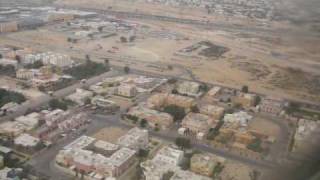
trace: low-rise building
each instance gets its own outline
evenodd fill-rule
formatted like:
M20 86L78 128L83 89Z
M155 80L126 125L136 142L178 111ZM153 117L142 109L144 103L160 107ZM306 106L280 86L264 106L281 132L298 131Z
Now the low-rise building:
M224 123L220 129L219 132L219 136L222 137L234 137L235 145L239 147L241 146L245 147L249 144L253 142L253 140L257 138L258 137L265 138L266 135L252 131L248 130L248 124L252 119L253 117L247 113L243 111L231 114L226 114L224 118Z
M118 143L117 144L123 147L125 147L136 150L142 149L146 149L148 145L149 141L148 131L146 130L140 129L136 127L134 128L133 128L127 133L123 136L118 139Z
M207 94L212 98L213 98L214 101L218 101L218 98L217 98L221 92L222 88L218 86L215 86L209 90Z
M24 124L14 121L6 121L8 122L1 123L0 126L0 134L6 136L11 137L15 137L21 134L26 131L31 130L32 129L28 129L28 127Z
M121 84L118 88L116 94L120 96L129 97L129 98L134 97L136 96L138 92L136 86L134 85L125 84Z
M97 176L102 177L99 179L104 179L118 177L126 171L135 161L135 157L136 151L125 147L123 147L117 150L107 157L101 154L85 149L96 140L90 137L83 136L78 139L65 147L64 149L60 151L56 157L56 163L61 166L73 170L77 170L84 173L84 177L89 177L93 173ZM104 149L118 149L116 145L109 145L112 143L108 143L107 148L105 147L106 143L99 142L97 147Z
M250 108L254 106L255 106L256 102L257 96L256 94L246 93L239 93L238 95L233 97L232 100L233 103L235 104L239 104L243 107L246 108Z
M10 59L6 59L2 58L2 60L0 57L0 65L5 66L11 65L12 66L16 69L18 65L18 62L16 60Z
M226 114L224 117L224 122L223 127L225 128L229 128L237 130L238 129L242 130L246 130L248 126L249 121L250 121L254 118L246 112L245 111L241 111L231 114Z
M174 149L170 147L166 146L160 150L159 151L152 160L148 160L140 164L143 170L144 175L146 180L162 180L166 174L170 172L173 173L171 178L170 179L178 180L182 179L183 180L190 180L188 179L197 180L210 180L209 178L193 173L193 172L181 170L180 165L182 161L184 154L184 152L180 150Z
M14 143L16 146L20 146L26 148L33 148L37 146L40 142L40 139L37 138L25 133L24 133L20 135L14 139Z
M207 115L211 117L216 120L220 120L223 116L224 114L224 110L225 112L224 108L219 106L213 105L208 104L208 105L201 106L199 109L200 109L200 113Z
M177 172L173 174L173 176L169 179L172 180L192 180L190 179L195 180L210 180L211 178L199 175L194 173L190 171L177 171Z
M16 71L16 78L20 79L29 80L33 79L36 75L38 72L38 70L32 69L20 69Z
M192 113L192 112L188 114L187 115L182 121L181 125L184 129L185 128L192 133L195 134L201 133L206 134L208 133L209 129L215 127L217 121L206 115L198 113Z
M156 94L155 94L149 98L147 103L150 108L154 109L158 109L162 107L170 105L174 105L182 107L186 109L189 109L195 105L196 103L194 99L190 97L182 96L174 94L160 93Z
M20 105L14 102L10 102L6 104L1 107L0 111L4 113L5 112L9 113L14 112L18 109L19 106Z
M183 82L179 84L178 83L177 91L181 94L192 96L199 96L200 92L200 84L195 82L187 81L185 81Z
M18 175L22 173L23 169L19 168L12 168L6 167L0 170L0 179L3 180L13 180L20 179L20 177Z
M259 103L259 108L260 112L268 113L274 115L278 115L282 112L284 107L284 103L282 99L278 98L269 97L267 98L263 98L260 104Z
M32 54L24 55L26 56L22 59L22 63L25 64L30 64L34 63L38 61L42 61L44 65L51 65L63 68L71 66L74 63L70 56L63 54L51 52L46 52L44 53Z
M15 121L25 125L29 129L33 129L38 126L40 117L40 114L35 112L24 116L20 116L16 118L15 117Z
M53 74L53 75L49 77L50 76L45 76L42 74L40 74L32 79L31 80L32 86L36 88L40 88L41 87L45 89L52 89L55 84L61 80L60 76L59 76L55 74Z
M89 91L82 89L76 89L76 92L68 96L67 95L67 99L71 100L71 101L75 102L80 105L84 105L88 99L89 101L92 96L93 98L93 93L90 91Z
M14 32L18 31L18 26L17 22L0 22L0 33L10 32Z
M147 121L149 126L154 127L152 128L158 127L162 129L166 129L173 124L173 118L170 114L147 108L142 105L138 105L130 109L130 111L126 114L129 115L136 117L141 120L143 119Z
M62 149L85 149L83 148L87 147L95 141L95 138L87 136L82 136L80 137L69 144Z
M319 121L315 121L303 119L299 119L297 128L295 134L294 138L294 142L293 151L300 150L298 151L303 151L304 146L305 147L309 147L313 145L318 143L315 137L314 140L311 135L314 133L318 133L318 129L320 125L320 123Z
M0 156L0 168L1 170L4 166L4 158L1 154ZM0 175L0 177L1 177L1 176Z
M99 107L104 108L106 110L115 111L119 109L120 108L119 105L118 105L114 102L110 100L109 101L106 97L100 96L96 96L91 99L91 104L92 104Z
M207 153L208 154L196 154L192 156L190 166L191 171L198 174L211 177L214 169L219 163L221 165L225 163L226 159L222 157Z

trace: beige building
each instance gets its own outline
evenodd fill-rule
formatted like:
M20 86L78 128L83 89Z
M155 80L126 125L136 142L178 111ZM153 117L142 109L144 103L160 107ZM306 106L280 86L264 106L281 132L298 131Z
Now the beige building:
M196 96L200 95L200 84L195 82L185 81L183 82L179 84L178 83L177 91L181 94L183 94L191 96Z
M82 89L76 89L76 92L68 96L67 95L67 99L71 100L71 101L75 102L80 105L84 105L88 99L89 100L93 97L93 93L90 91L89 91Z
M181 124L182 127L185 128L193 133L197 134L200 133L207 134L208 130L211 128L215 127L217 121L206 115L198 113L193 113L191 112L184 118Z
M17 22L0 22L0 33L9 32L13 32L18 31L18 26Z
M127 84L122 84L118 87L117 92L116 94L121 96L128 97L134 97L136 96L138 92L136 86Z
M77 168L78 171L84 172L85 179L112 179L120 176L128 169L134 164L136 151L125 147L119 149L118 146L108 142L97 141L94 145L100 149L106 150L111 153L111 155L105 156L96 152L90 150L86 150L86 148L96 141L93 137L82 136L70 144L65 147L58 154L55 159L57 164L64 168L65 168L74 172Z
M49 22L60 21L69 21L74 19L74 15L73 14L57 13L53 13L49 15L47 19Z
M136 127L134 128L133 128L127 133L123 136L118 139L118 143L117 144L123 147L125 147L136 150L142 149L146 149L148 145L149 140L148 131L146 130L140 129Z
M246 108L250 108L254 106L255 106L256 101L257 97L257 95L248 93L241 93L236 96L232 98L233 105L234 104L238 104L242 105L242 107Z
M143 119L147 121L149 126L154 127L152 128L158 127L162 129L166 129L167 128L173 124L173 117L167 113L157 111L157 110L150 109L143 106L137 106L132 108L131 108L129 112L126 114L131 115L137 117L141 120Z
M168 172L172 172L172 176L169 180L210 180L210 178L200 175L197 174L190 171L183 171L179 165L182 163L183 159L184 153L183 151L166 146L160 150L159 151L152 160L148 160L141 163L140 166L142 167L144 175L146 180L163 180L165 176Z
M211 117L216 120L220 120L223 117L224 113L224 108L222 107L208 104L208 105L201 106L200 109L200 113L207 115Z
M268 113L273 115L277 115L280 114L284 107L283 99L278 98L268 97L269 98L264 98L259 105L259 108L260 112Z
M147 103L150 108L153 108L158 109L165 106L170 105L174 105L182 107L186 109L189 109L196 104L196 102L193 98L172 94L163 93L159 93L154 95L149 98Z
M16 78L20 79L29 80L33 79L35 77L38 72L37 70L31 69L20 69L16 71Z
M218 163L223 164L225 163L226 159L222 157L207 153L205 154L196 154L192 156L191 161L190 168L192 172L202 175L211 177L214 169L218 164Z

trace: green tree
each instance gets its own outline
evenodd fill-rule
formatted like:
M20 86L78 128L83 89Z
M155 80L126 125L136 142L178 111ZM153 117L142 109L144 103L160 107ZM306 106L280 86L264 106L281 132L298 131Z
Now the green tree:
M0 65L0 75L2 75L14 77L16 73L15 73L16 71L14 66L12 65Z
M206 92L210 89L209 88L207 84L203 83L204 84L201 84L199 88L200 88L201 91Z
M127 75L130 71L130 68L127 66L124 67L124 71Z
M11 91L6 91L8 90L2 89L0 87L0 107L1 107L6 104L10 102L14 102L19 104L25 101L26 101L26 100L25 96L20 93Z
M85 56L86 62L87 60L86 64L90 63L87 61L91 61L90 56L91 55L86 54Z
M149 152L148 150L143 149L139 149L137 155L138 157L142 158L146 158L148 156Z
M189 139L182 137L178 137L175 139L175 143L179 148L184 149L186 149L191 147L191 143L190 139Z
M53 109L58 109L67 110L68 108L68 107L67 103L61 100L55 99L53 99L49 101L49 107Z
M172 94L178 94L178 90L177 89L173 89L172 92Z
M132 42L136 39L136 36L130 36L129 41Z
M101 33L103 30L103 26L99 26L101 27L98 27L98 31Z
M247 85L243 85L245 86L242 86L241 91L244 93L248 93L249 91L249 87Z
M144 119L143 118L140 122L140 127L144 127L142 128L146 127L147 123L148 122Z
M38 69L42 67L43 66L44 66L43 62L41 61L37 61L31 64L27 64L25 67L25 68L30 69Z
M75 67L64 70L63 72L72 76L76 79L79 80L84 79L101 74L105 72L109 71L104 64L100 63L95 63L97 62L90 61L90 57L89 56L85 58L88 58L85 63Z
M262 152L262 150L263 150L261 146L262 142L260 138L255 138L257 139L254 139L251 143L247 145L247 148L255 152Z
M196 106L192 106L191 108L191 112L195 113L199 113L200 111L198 107L199 106L194 105Z
M166 180L170 180L171 178L174 174L174 172L173 171L170 171L166 172L164 175L163 173L163 178L161 179Z
M175 78L170 78L168 81L169 84L175 84L177 81L177 79Z
M123 43L127 43L127 38L122 36L120 37L120 41Z
M185 116L186 114L184 108L174 105L169 105L165 107L163 111L173 116L174 121L178 121L182 120Z

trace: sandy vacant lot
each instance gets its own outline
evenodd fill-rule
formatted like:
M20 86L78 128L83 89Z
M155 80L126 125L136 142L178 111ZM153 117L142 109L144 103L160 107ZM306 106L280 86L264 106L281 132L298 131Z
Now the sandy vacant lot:
M227 28L223 25L204 29L190 25L146 20L134 20L135 23L146 25L153 31L169 31L178 33L188 38L181 40L167 39L160 37L149 36L145 34L137 34L137 40L133 43L124 44L119 41L120 36L128 36L120 33L111 38L87 40L72 44L67 42L68 33L59 32L52 28L45 27L38 30L15 33L0 37L0 43L4 44L31 47L39 51L55 51L69 54L74 57L82 58L88 53L94 60L109 57L114 65L127 65L131 67L166 75L172 75L240 88L244 85L248 85L250 90L274 96L316 102L320 102L320 53L319 49L320 41L317 34L309 33L305 27L298 27L288 23L272 24L268 27L257 27L255 23L243 20L233 27L231 22L225 21L224 23L232 26ZM204 40L229 48L229 52L217 59L208 59L186 58L174 54L179 50ZM103 8L116 1L104 0L96 3L103 3ZM118 51L113 53L107 52L114 46L119 47ZM77 2L84 3L88 1L73 0L66 2L71 4ZM174 66L174 70L167 70L168 65ZM103 49L96 49L100 45ZM120 6L122 1L116 3Z
M254 131L261 132L263 134L268 135L266 136L278 137L278 136L280 129L277 125L265 119L259 118L254 118L250 124L249 125L249 129Z
M121 129L122 128L112 127L109 127L102 129L92 136L95 138L99 140L108 141L106 142L116 143L119 137L120 137L126 134L127 130Z

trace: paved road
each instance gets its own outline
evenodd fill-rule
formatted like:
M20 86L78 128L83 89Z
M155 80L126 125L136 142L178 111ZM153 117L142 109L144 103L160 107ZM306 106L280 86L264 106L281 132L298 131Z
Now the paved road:
M112 116L104 116L104 118L99 119L95 119L85 128L88 129L84 132L80 129L77 130L77 131L67 135L65 138L56 143L50 148L43 151L38 154L36 154L30 161L26 162L35 168L34 169L38 172L48 175L51 179L49 180L65 180L70 179L70 176L67 174L58 169L54 166L54 161L55 157L62 148L73 141L82 135L89 135L89 136L104 128L113 124L109 122L116 122L117 119L120 118L120 113L117 114Z
M193 141L193 146L194 148L202 151L211 153L230 159L235 160L253 167L263 169L269 168L268 169L275 167L273 163L268 161L260 160L255 160L246 158L239 155L234 154L230 152L215 148L205 145L200 142L197 142ZM121 120L120 119L112 118L111 119L106 116L100 115L92 115L91 118L95 120L102 121L108 121L109 125L128 129L134 127L126 123L125 123ZM174 143L177 136L178 138L179 134L175 131L159 131L157 132L153 131L149 131L150 135L161 139L167 141Z

